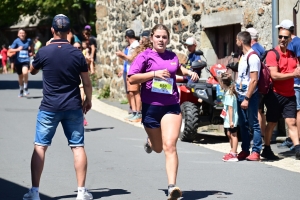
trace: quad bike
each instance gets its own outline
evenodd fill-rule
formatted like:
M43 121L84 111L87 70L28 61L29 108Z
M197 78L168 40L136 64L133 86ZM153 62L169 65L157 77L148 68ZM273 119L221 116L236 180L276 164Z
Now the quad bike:
M191 66L191 70L192 70L199 74L204 68L209 72L211 76L208 80L204 81L193 82L189 80L184 83L177 83L179 89L180 95L180 100L182 115L182 121L180 133L180 139L183 141L192 142L195 138L197 134L197 129L200 127L210 125L210 124L219 125L223 124L223 118L220 117L221 110L224 108L221 102L222 95L222 91L216 79L217 75L228 70L226 69L229 68L233 70L231 71L236 71L237 65L232 62L226 66L217 64L209 68L207 66L206 59L203 55L203 51L196 51L196 55L200 55L201 57L205 58L205 61L196 61L192 62ZM232 54L232 59L234 58L235 54Z

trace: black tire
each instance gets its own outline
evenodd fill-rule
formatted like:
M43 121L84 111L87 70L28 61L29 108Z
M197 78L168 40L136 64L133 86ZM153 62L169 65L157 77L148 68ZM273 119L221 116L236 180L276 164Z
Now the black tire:
M194 103L188 102L183 102L181 106L182 117L182 121L180 133L179 137L181 141L192 142L195 140L197 134L197 130L199 125L199 112L197 107Z

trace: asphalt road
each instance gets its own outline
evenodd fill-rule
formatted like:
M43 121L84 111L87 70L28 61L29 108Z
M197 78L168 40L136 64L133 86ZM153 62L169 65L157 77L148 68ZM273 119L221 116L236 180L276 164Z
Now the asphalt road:
M164 154L145 154L143 147L146 135L143 129L102 114L93 110L88 113L87 117L89 124L86 128L85 139L85 146L88 157L88 171L86 185L94 196L94 199L129 200L159 200L166 199L167 180L165 170ZM300 174L257 162L244 161L235 163L225 163L221 160L223 153L192 144L178 141L178 151L180 163L177 184L183 191L183 200L214 199L251 200L255 199L262 200L279 200L283 199L296 200L300 199ZM33 148L36 117L42 96L42 75L30 76L29 88L31 95L26 98L18 98L17 74L9 74L0 76L0 200L19 200L31 185L30 176L30 160ZM61 126L59 126L53 141L46 154L46 161L40 187L41 200L56 199L75 199L77 186L75 176L72 153L68 146Z

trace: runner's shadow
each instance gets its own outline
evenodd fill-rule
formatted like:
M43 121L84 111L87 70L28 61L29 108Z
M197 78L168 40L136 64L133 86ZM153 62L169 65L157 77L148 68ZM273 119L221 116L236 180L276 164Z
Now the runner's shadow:
M213 135L198 134L197 133L196 138L193 142L193 143L200 144L213 144L224 143L228 143L228 139L229 138L225 137L225 133L223 137L223 135L217 135L219 136Z
M100 130L105 129L114 129L114 127L102 127L98 128L85 128L85 132L91 132Z
M25 98L30 99L36 99L43 98L43 96L28 96Z
M89 189L89 192L93 195L93 199L99 199L103 197L109 197L119 195L124 195L129 194L131 193L126 190L120 189L118 189L101 188L97 189ZM58 200L68 198L76 198L77 196L77 194L74 194L75 195L70 195L58 196L51 199L53 199ZM75 192L77 193L77 191L73 191Z
M295 151L293 151L288 149L287 151L282 152L278 153L278 155L284 157L288 157L295 158Z
M18 80L0 80L0 90L7 89L19 89L19 85L17 81ZM41 89L43 88L43 84L42 80L29 80L29 89Z
M210 196L215 196L217 198L227 198L228 195L232 195L233 194L229 192L219 191L212 190L210 191L199 191L193 190L191 191L182 191L182 196L181 200L195 200L202 199L206 198ZM164 189L165 190L159 189L165 192L166 196L168 195L168 191Z

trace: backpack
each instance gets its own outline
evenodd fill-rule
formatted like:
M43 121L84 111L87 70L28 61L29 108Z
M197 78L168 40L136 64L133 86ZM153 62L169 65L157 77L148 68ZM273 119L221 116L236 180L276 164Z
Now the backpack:
M260 58L261 64L261 68L259 74L259 79L257 84L258 90L259 93L263 95L267 94L272 87L272 82L271 78L270 69L265 65L266 63L266 57L269 52L272 51L276 54L276 58L277 62L279 62L280 56L278 52L278 51L273 48L274 49L267 50ZM247 57L247 67L246 74L247 74L250 67L249 64L249 59L252 54L256 54L259 57L257 53L254 51L253 51L249 53Z

